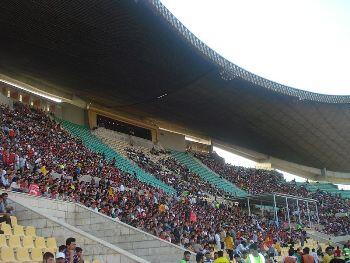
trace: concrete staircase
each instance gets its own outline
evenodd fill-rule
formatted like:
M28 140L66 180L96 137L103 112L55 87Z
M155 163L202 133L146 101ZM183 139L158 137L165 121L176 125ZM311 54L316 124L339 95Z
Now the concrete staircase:
M29 207L33 210L43 215L49 215L58 222L67 224L76 229L91 236L103 241L128 253L144 260L143 262L161 263L165 262L170 263L177 263L183 256L184 249L171 243L158 238L145 232L92 210L78 204L43 198L30 196L23 194L10 192L9 195L13 201L25 207ZM193 254L192 259L196 258Z
M308 230L307 231L308 235L314 239L320 242L324 242L326 243L330 241L332 245L333 244L336 245L340 245L345 244L349 239L350 241L350 235L340 236L331 236L324 233L322 233L312 229Z
M45 237L55 237L58 245L65 244L65 240L70 237L75 237L78 245L83 248L85 259L91 261L96 259L104 263L147 263L151 262L134 255L120 248L86 232L46 213L49 210L42 210L38 207L27 205L32 202L31 198L25 201L21 198L17 198L18 195L9 193L9 199L15 211L19 224L26 226L34 226L38 235Z

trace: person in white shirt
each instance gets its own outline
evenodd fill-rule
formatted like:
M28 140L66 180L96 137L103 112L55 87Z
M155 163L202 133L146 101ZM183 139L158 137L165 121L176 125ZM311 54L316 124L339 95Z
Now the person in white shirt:
M314 259L314 263L319 263L319 259L317 253L313 247L311 254L312 255Z
M98 209L95 202L93 202L91 206L91 209L96 212L98 212Z
M1 178L1 182L3 186L3 187L7 188L11 185L10 184L7 173L6 174L6 170L5 173L2 174Z
M247 242L243 241L237 246L236 251L238 254L242 255L244 251L247 251L246 243Z
M19 167L20 169L24 169L25 168L26 160L26 156L21 156L19 159Z
M16 191L18 191L16 192L20 191L20 187L17 183L17 179L15 176L15 179L14 177L10 186L11 190Z
M218 251L221 250L221 244L220 235L217 231L214 237L215 237L216 248Z

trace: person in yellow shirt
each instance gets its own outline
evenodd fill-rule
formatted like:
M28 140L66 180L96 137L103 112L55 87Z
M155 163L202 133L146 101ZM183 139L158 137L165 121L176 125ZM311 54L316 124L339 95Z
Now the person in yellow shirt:
M248 263L265 263L265 259L263 255L260 253L259 253L257 245L255 243L250 245L250 254L248 256Z
M225 240L224 239L226 249L230 259L232 261L234 257L233 251L234 247L233 239L230 233L228 232L227 232Z
M47 173L46 167L47 166L43 165L40 170L41 170L41 172L45 177Z
M218 251L218 258L213 262L216 263L230 263L228 259L227 258L223 256L223 251Z
M282 251L280 243L277 241L274 246L276 250L278 252L278 256L279 254L280 256Z
M112 187L109 187L108 192L109 196L115 197L114 196L114 191Z
M158 209L159 209L160 214L161 213L164 213L165 211L165 205L164 204L160 204Z
M330 263L330 262L333 258L333 247L329 246L328 246L325 251L325 254L323 258L323 263Z

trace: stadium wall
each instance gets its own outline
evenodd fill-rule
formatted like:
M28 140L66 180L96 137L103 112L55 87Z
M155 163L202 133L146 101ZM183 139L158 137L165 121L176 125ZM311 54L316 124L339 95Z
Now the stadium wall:
M145 260L154 263L159 263L163 262L172 263L177 263L182 257L184 249L169 242L163 240L138 229L87 208L81 205L69 202L66 202L44 198L30 196L25 194L9 192L10 199L15 201L23 206L30 207L35 211L44 215L48 215L63 223L68 224L75 228L96 238L102 240Z
M64 102L60 105L61 107L61 116L57 116L67 121L80 125L86 125L88 124L87 120L86 111L85 109L74 105L69 103Z
M184 135L163 130L159 130L158 138L158 142L166 149L170 149L180 151L184 151L186 150L185 135Z
M71 225L61 221L51 216L35 210L30 206L17 201L12 195L10 195L11 205L14 207L16 215L18 219L18 223L25 226L35 226L38 236L49 237L55 237L58 245L65 244L65 240L70 237L76 238L77 244L83 248L85 257L87 259L97 259L104 263L150 263L143 259L129 253L96 237L85 232Z
M151 131L152 139L153 143L157 141L157 127L153 124L147 123L149 122L145 120L132 115L121 112L114 112L112 113L101 108L90 107L88 111L88 120L89 126L91 129L97 127L97 115L101 115L104 116L126 123L147 129Z
M4 92L1 92L0 95L0 103L1 105L5 105L11 108L13 108L13 101L4 94Z

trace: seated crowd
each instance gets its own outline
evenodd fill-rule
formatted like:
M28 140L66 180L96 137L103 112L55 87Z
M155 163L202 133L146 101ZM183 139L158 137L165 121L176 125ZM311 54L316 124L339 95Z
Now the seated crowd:
M142 156L143 168L163 180L169 180L169 184L174 186L180 193L187 192L177 196L166 195L161 189L155 188L137 180L135 175L122 172L116 167L114 160L106 160L103 154L93 152L84 146L81 141L73 137L48 115L39 110L29 108L21 104L15 104L13 109L4 106L0 106L1 136L0 164L2 169L1 180L1 186L5 188L34 195L77 202L112 217L157 236L161 238L197 252L208 250L214 246L230 250L234 247L245 246L249 241L258 244L261 248L268 249L274 243L286 245L300 239L301 231L285 229L285 224L277 224L273 219L273 213L266 212L262 215L253 214L249 216L247 211L241 207L215 202L209 202L202 196L205 192L218 195L219 191L207 184L200 181L197 175L191 173L172 160L163 160L162 165L171 169L164 174L157 172L156 167ZM92 177L90 181L79 180L83 175ZM333 200L330 196L325 195L324 201ZM331 205L322 203L322 209ZM338 211L335 207L327 212ZM130 150L131 155L139 156ZM185 173L180 175L174 173Z
M211 154L201 153L194 153L194 156L203 162L209 168L246 191L251 194L278 193L310 198L317 200L319 212L320 222L323 227L322 231L328 234L342 235L346 235L350 234L350 220L349 216L342 216L336 217L336 213L350 213L350 200L343 199L339 196L324 192L319 190L315 192L308 191L305 186L298 186L295 181L288 182L284 180L283 175L275 171L271 171L259 169L240 167L225 163L224 159L218 156L215 152Z
M167 157L160 159L159 163L153 160L142 151L130 147L125 150L128 157L144 170L154 175L157 179L161 180L170 185L177 191L178 195L186 195L191 194L197 196L205 196L209 194L213 196L226 196L225 192L202 180L197 174L190 172L188 168L177 162L174 158L167 156L167 152L155 151L152 149L150 152L151 155L163 155Z
M43 256L43 263L81 263L88 262L84 260L83 251L83 249L79 247L76 246L76 242L75 238L71 237L66 239L66 241L65 245L60 245L56 254L55 255L51 252L45 252ZM96 260L95 262L100 262Z
M346 263L350 262L350 246L348 242L341 251L338 245L336 248L330 245L325 248L324 253L318 242L316 248L310 248L309 246L294 248L293 244L288 248L284 257L281 257L282 248L277 245L272 246L266 251L259 249L256 243L237 247L237 249L233 250L233 256L229 253L230 262L222 249L216 252L206 250L201 253L196 253L196 263L227 263L231 262L238 263L258 263L265 262L272 263L276 262L291 263L317 263L321 262L326 263ZM180 263L185 263L189 261L190 256L190 252L186 251Z

